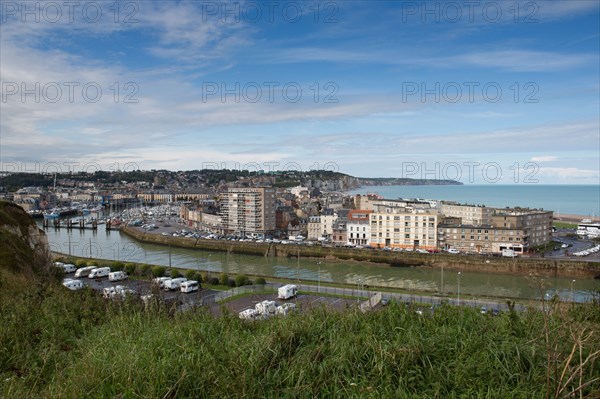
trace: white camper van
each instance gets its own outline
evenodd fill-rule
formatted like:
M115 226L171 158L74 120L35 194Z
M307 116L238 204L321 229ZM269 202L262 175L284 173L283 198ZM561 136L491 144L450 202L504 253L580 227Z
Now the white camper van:
M84 288L84 283L80 280L67 279L63 282L63 286L71 290L78 290Z
M109 281L119 281L127 279L128 277L125 271L116 271L108 274Z
M157 285L160 288L164 288L164 282L171 279L168 277L157 277L153 279L153 283Z
M173 278L175 279L166 280L163 285L164 290L175 290L180 289L181 284L188 280L185 278Z
M96 278L107 277L110 273L110 267L100 267L91 271L91 272L88 277L89 278Z
M284 286L283 286L278 289L278 299L285 300L286 300L295 296L296 296L297 292L297 286L295 285L289 284Z
M76 270L74 277L77 278L88 277L93 270L97 268L97 266L86 266L88 267L83 267Z
M193 280L189 280L181 283L180 288L181 292L185 293L189 293L197 291L200 289L200 283L197 281Z
M260 314L254 309L246 309L246 310L239 312L239 318L245 320L252 320L260 316Z
M76 271L77 269L77 267L73 264L63 264L63 266L62 266L66 274L67 273L72 273Z

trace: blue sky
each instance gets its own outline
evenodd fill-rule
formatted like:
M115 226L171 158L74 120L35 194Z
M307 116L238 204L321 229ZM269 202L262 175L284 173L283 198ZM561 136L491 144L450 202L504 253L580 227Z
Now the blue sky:
M0 10L1 152L3 170L19 170L82 169L158 169L185 170L219 166L255 169L302 169L325 168L365 177L455 178L465 183L546 184L600 184L600 55L599 1L484 2L340 1L204 2L120 2L116 10L114 2L80 2L72 9L62 2L3 2Z

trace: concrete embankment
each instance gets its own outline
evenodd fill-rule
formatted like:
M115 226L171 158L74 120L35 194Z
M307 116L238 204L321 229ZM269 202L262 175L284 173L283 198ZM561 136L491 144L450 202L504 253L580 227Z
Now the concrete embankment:
M425 254L341 248L332 248L317 246L304 246L216 240L196 239L181 237L175 237L146 232L133 227L125 227L120 230L138 241L181 248L220 251L250 255L280 257L322 258L329 260L340 260L381 263L399 267L444 268L452 270L505 274L590 278L600 278L600 263L552 259L548 258L519 258L515 259L445 254Z

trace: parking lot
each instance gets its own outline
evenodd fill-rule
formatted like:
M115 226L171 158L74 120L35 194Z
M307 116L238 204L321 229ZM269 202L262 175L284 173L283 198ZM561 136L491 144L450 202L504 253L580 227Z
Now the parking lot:
M203 288L196 292L187 293L183 293L179 291L171 291L157 290L157 287L153 285L151 281L145 280L129 279L113 282L109 281L107 277L94 279L85 277L78 279L92 289L103 292L104 288L113 287L120 285L132 290L138 295L145 295L160 292L164 300L168 302L177 301L183 304L192 305L200 305L204 298L213 296L220 291ZM65 274L65 278L73 278L74 273Z
M216 316L221 315L224 307L236 315L240 312L247 309L253 309L257 303L267 300L275 301L277 306L285 303L292 303L296 305L298 311L305 312L311 309L323 306L328 310L341 311L357 307L358 303L356 299L342 298L305 294L300 294L293 298L286 300L279 300L276 293L271 294L250 294L222 303L214 303L209 308L212 314Z

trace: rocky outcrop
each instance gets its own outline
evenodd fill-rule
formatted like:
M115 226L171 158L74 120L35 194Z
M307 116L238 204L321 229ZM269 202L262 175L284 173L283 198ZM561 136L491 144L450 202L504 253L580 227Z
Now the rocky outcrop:
M48 241L45 233L37 227L32 218L20 207L16 204L0 200L0 269L26 274L42 274L48 270L50 261L50 254Z

